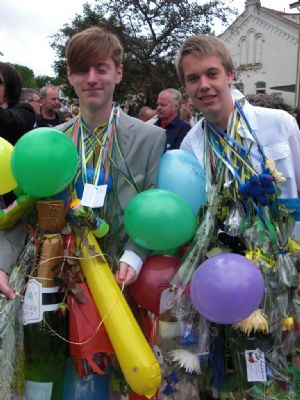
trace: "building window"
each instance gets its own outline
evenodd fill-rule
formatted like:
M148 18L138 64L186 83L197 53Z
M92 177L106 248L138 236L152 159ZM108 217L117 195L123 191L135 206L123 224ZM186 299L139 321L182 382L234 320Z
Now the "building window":
M247 32L247 36L242 36L239 41L238 45L240 49L240 66L252 66L262 64L263 52L263 45L264 39L262 34L256 34L255 29L251 29Z
M252 29L248 31L248 64L254 64L255 62L256 43L255 38L255 31Z
M255 63L262 63L263 49L263 38L261 34L257 34L256 37L255 55Z
M266 83L262 81L259 81L255 83L255 93L258 94L266 93Z
M248 61L247 52L247 41L246 37L242 37L240 40L240 64L242 65L246 65Z

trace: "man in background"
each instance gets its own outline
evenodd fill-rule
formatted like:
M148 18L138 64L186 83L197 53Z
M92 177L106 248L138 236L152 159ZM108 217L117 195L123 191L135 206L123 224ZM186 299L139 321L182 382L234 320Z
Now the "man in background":
M49 85L44 87L40 90L41 112L37 119L37 127L54 127L64 122L64 119L62 115L59 111L61 104L59 99L59 95L58 90L53 86Z
M20 101L26 102L30 104L33 108L36 115L40 115L40 97L38 91L34 90L36 89L28 88L23 88L21 94Z
M146 122L150 120L155 117L156 113L156 111L151 108L147 106L142 106L138 114L138 119L142 120L142 121Z
M165 129L166 131L166 146L165 150L179 149L180 145L186 134L191 128L190 124L180 119L179 115L181 106L181 96L180 92L173 88L169 88L162 91L159 95L157 101L157 108L156 108L158 119L155 125Z

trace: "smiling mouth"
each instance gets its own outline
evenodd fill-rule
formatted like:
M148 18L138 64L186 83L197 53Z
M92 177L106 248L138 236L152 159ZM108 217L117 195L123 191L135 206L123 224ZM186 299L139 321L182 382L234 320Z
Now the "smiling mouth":
M200 97L200 100L203 101L209 101L213 100L218 96L214 95L210 95L208 96L204 96Z

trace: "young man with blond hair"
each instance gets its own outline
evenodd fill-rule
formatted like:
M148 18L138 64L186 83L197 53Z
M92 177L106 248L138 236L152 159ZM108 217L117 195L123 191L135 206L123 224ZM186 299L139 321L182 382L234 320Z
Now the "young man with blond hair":
M278 377L278 362L280 358L280 371L287 381L286 394L295 392L289 382L294 381L287 367L296 344L291 339L288 350L283 343L283 338L287 316L293 321L293 316L297 321L294 303L297 299L297 285L299 281L296 265L285 248L291 234L284 222L290 208L296 222L294 233L300 239L300 203L298 197L300 186L300 170L298 164L300 156L300 133L295 119L285 111L252 106L238 90L232 88L234 69L230 53L221 40L213 36L195 35L185 40L178 53L176 64L179 77L194 106L203 113L203 117L191 130L183 140L180 148L196 156L206 173L206 190L209 204L220 211L216 219L211 211L206 211L215 224L214 234L209 238L208 250L217 245L222 252L237 253L252 259L264 274L264 298L253 313L236 320L235 329L225 328L214 314L204 317L214 322L215 336L210 338L209 357L212 378L205 389L216 399L222 397L218 389L234 381L236 385L232 389L233 398L239 398L252 390L252 381L260 380L262 384L273 388L271 395L282 391L282 383ZM223 275L220 275L220 293L212 293L219 301L221 308L223 295L227 289L227 295L238 298L237 307L247 304L247 295L243 296L245 287L239 282L239 273L231 277L232 285L225 286L227 263L223 263ZM258 353L265 358L259 365L264 376L247 377L245 350L259 349ZM235 316L227 306L226 312L230 322ZM239 285L244 288L236 296L234 286ZM277 203L286 206L284 213ZM262 396L267 388L262 386ZM241 257L241 269L245 268ZM260 306L267 316L261 314ZM205 303L209 310L209 299ZM229 365L231 371L229 376L227 369Z

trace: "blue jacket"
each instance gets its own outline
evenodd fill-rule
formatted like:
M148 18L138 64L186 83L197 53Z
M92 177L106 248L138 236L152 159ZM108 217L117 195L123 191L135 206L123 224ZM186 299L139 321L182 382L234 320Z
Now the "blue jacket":
M187 133L191 128L190 124L182 120L177 116L171 121L167 127L165 127L166 133L166 142L165 151L168 150L179 149L182 141L186 135ZM161 121L159 118L154 125L161 126Z

